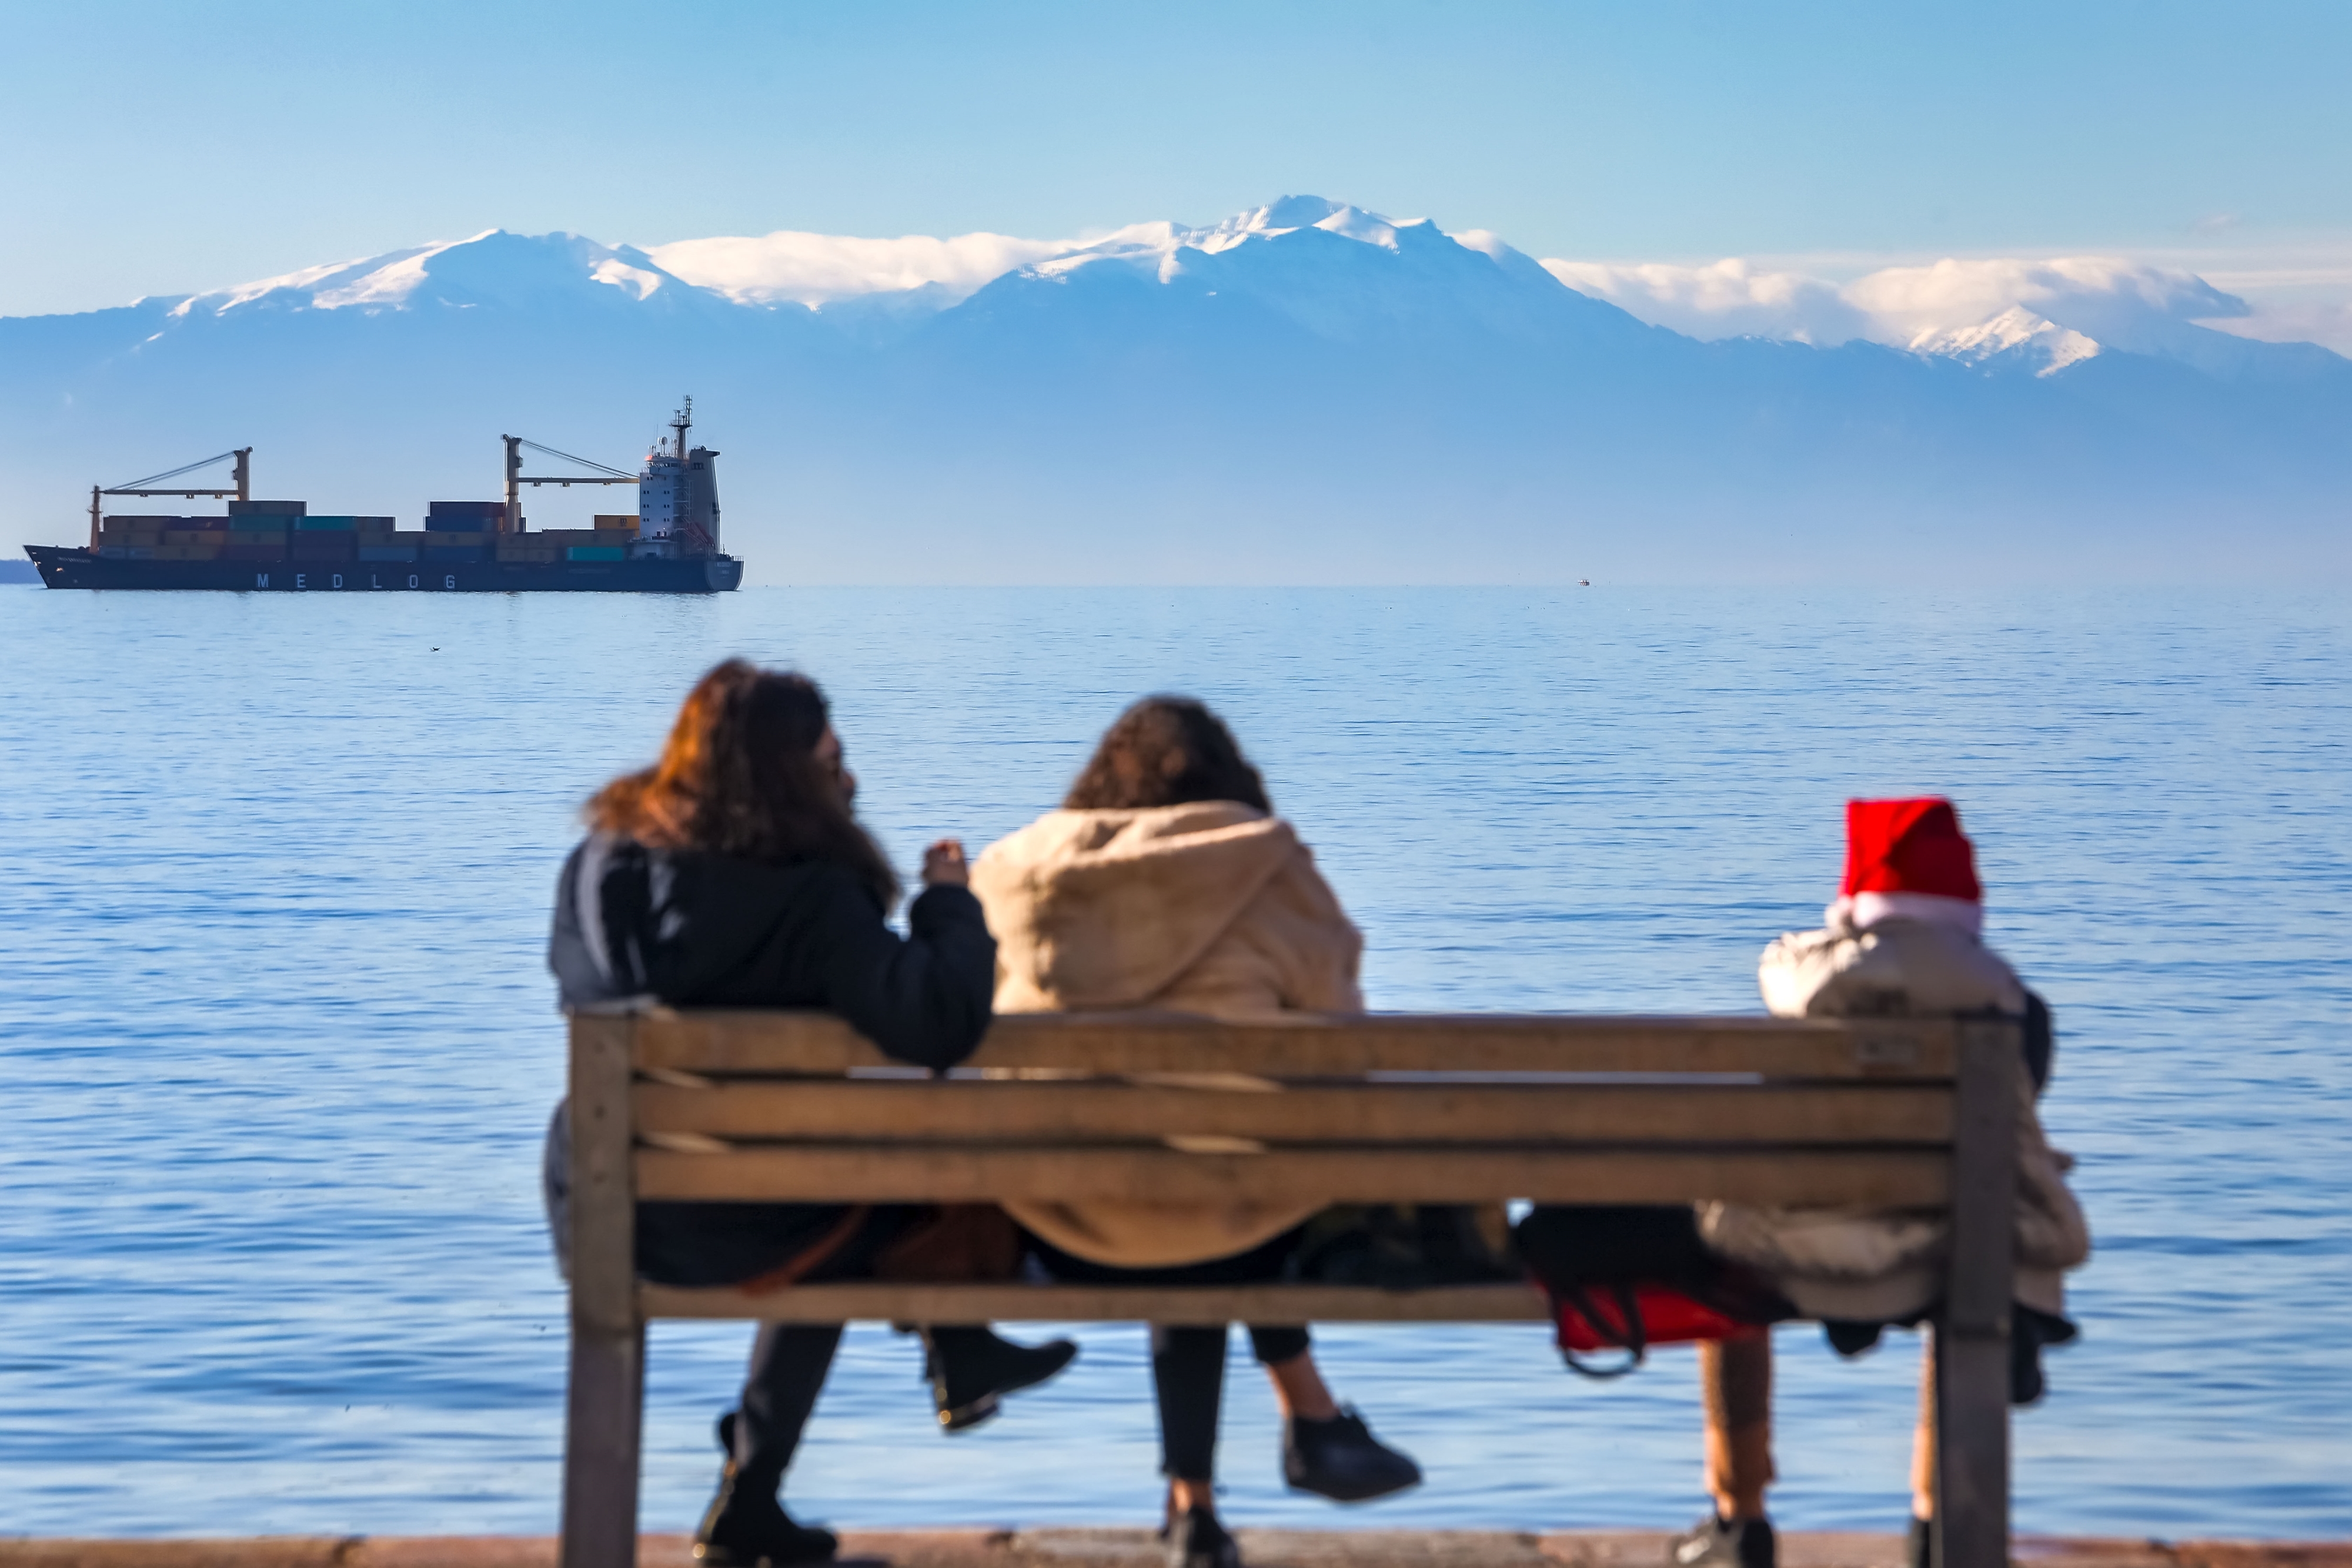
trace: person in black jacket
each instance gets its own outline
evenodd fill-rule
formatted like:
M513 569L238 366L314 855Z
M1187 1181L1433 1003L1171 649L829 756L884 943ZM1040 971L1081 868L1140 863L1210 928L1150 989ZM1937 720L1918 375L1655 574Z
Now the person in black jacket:
M905 939L885 923L899 890L892 868L851 813L855 789L822 692L807 678L730 660L711 670L689 695L656 765L611 782L587 806L590 836L568 858L559 881L549 958L566 1008L644 997L677 1006L822 1009L837 1013L893 1057L934 1070L955 1066L975 1049L990 1024L995 952L956 840L929 846ZM696 1535L695 1557L718 1568L823 1561L837 1548L832 1532L794 1523L777 1500L782 1479L840 1339L840 1325L764 1324L758 1334L740 1406L719 1423L729 1457L719 1492ZM698 1286L859 1277L909 1222L906 1207L646 1201L637 1206L636 1270L656 1283ZM1028 1349L970 1324L925 1331L942 1423L953 1429L992 1412L997 1397L1051 1377L1076 1354L1067 1341ZM567 1269L567 1108L559 1105L546 1145L551 1227Z

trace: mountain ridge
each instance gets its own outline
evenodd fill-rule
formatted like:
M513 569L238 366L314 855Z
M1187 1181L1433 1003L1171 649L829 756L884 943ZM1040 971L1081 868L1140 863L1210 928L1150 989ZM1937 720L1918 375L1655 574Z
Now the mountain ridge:
M645 248L499 231L80 316L0 319L0 402L20 473L71 464L105 481L189 451L261 444L264 489L350 508L414 514L423 496L487 492L488 437L503 429L612 457L653 433L676 395L692 390L728 459L730 536L753 561L753 580L1564 580L1590 575L1795 579L1899 575L1923 562L1987 573L2004 549L2029 576L2143 571L2159 534L2210 570L2341 559L2352 361L2115 311L2111 343L2071 304L2005 310L1901 347L1685 337L1580 290L1491 235L1294 195L1203 227L1142 224L1024 260L969 288L935 281L825 300L747 299L679 276ZM0 525L24 543L72 538L70 485L0 497ZM551 491L531 497L535 518L572 503Z

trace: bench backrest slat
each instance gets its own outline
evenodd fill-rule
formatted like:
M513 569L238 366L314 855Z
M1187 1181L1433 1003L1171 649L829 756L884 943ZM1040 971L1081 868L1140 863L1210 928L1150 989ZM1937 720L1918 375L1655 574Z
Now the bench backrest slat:
M1757 1085L1546 1082L1501 1085L1446 1083L1265 1084L1265 1092L1113 1082L929 1082L806 1079L708 1082L704 1087L641 1082L634 1091L637 1135L656 1142L683 1134L746 1142L857 1140L1052 1145L1220 1137L1295 1145L1323 1143L1554 1144L1646 1140L1754 1144L1949 1144L1955 1095L1948 1084L1848 1082Z
M1203 1203L1480 1202L1512 1197L1562 1203L1665 1203L1730 1197L1766 1205L1865 1204L1883 1207L1941 1206L1951 1189L1948 1149L1910 1148L1830 1151L1777 1146L1746 1149L1581 1149L1500 1145L1471 1149L1435 1149L1390 1145L1270 1150L1255 1154L1196 1153L1135 1145L1057 1148L877 1145L762 1145L719 1154L642 1150L637 1156L637 1197L655 1199L934 1202L1092 1198L1140 1202Z
M1954 1026L1943 1019L1860 1020L1476 1015L1304 1015L1280 1021L1238 1022L1181 1015L1073 1013L1000 1016L967 1066L985 1070L1049 1070L1096 1073L1212 1072L1318 1077L1391 1071L1759 1074L1775 1078L1950 1080L1956 1061ZM698 1073L834 1073L894 1065L879 1050L831 1014L656 1009L636 1016L635 1067Z

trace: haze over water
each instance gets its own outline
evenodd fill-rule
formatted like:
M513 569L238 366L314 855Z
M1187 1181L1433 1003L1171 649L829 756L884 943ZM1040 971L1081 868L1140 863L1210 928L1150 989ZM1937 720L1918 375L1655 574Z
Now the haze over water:
M2050 1357L2051 1396L2017 1422L2020 1528L2126 1535L2337 1536L2352 1513L2352 647L2339 595L1631 591L749 591L723 598L95 595L0 588L0 1530L41 1534L548 1531L558 1495L565 1311L538 1206L539 1139L562 1078L562 1033L542 958L549 896L583 797L611 773L648 760L693 676L730 653L803 666L829 686L868 820L902 866L940 832L979 847L1054 803L1102 725L1142 692L1189 690L1226 713L1368 936L1367 994L1384 1009L1756 1011L1755 954L1835 892L1847 795L1948 791L1979 844L1993 940L2056 1007L2062 1047L2043 1115L2089 1210L2099 1251L2073 1286L2084 1341ZM1319 1331L1331 1381L1429 1473L1418 1492L1352 1511L1279 1490L1270 1402L1236 1335L1220 1466L1239 1523L1554 1527L1677 1524L1700 1510L1696 1385L1687 1351L1610 1386L1572 1378L1538 1327ZM1078 1367L969 1437L935 1433L910 1341L854 1329L786 1492L800 1515L857 1525L1156 1521L1159 1484L1140 1330L1087 1327ZM1799 1326L1781 1330L1780 1516L1785 1527L1893 1529L1901 1523L1916 1354L1907 1335L1852 1364ZM709 1426L739 1378L748 1327L660 1324L652 1334L644 1516L647 1530L689 1529L717 1474Z

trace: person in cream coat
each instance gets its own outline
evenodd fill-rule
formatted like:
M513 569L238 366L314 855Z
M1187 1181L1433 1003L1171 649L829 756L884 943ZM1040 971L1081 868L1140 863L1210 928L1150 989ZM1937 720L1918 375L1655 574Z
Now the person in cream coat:
M1291 825L1274 815L1262 780L1219 717L1194 699L1157 696L1133 706L1112 726L1060 808L992 845L972 864L971 883L997 944L997 1012L1155 1008L1243 1019L1300 1011L1360 1011L1360 937ZM1064 1279L1207 1283L1276 1278L1316 1205L1186 1205L1079 1199L1006 1204L1052 1272ZM1173 1568L1236 1568L1239 1554L1214 1514L1211 1479L1227 1333L1223 1326L1155 1328L1152 1357L1169 1490L1169 1559ZM1284 1471L1291 1486L1352 1502L1417 1484L1417 1466L1373 1439L1360 1416L1339 1406L1317 1370L1305 1328L1252 1326L1254 1348L1271 1376L1285 1416ZM1253 1087L1211 1075L1175 1075L1206 1091Z

